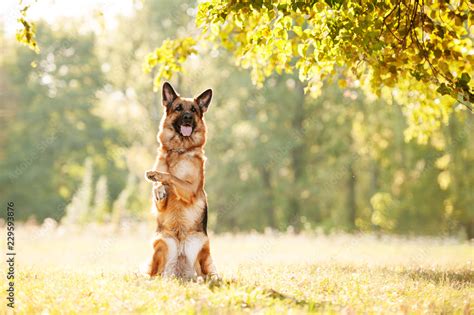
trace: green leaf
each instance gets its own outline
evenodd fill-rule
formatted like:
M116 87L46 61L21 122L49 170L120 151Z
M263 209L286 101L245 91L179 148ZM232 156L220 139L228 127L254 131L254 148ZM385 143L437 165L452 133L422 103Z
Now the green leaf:
M468 73L464 73L466 72L462 73L461 77L459 81L462 85L466 85L470 82L471 78Z
M450 95L452 91L452 89L448 87L445 83L443 83L438 87L437 92L440 93L442 95Z

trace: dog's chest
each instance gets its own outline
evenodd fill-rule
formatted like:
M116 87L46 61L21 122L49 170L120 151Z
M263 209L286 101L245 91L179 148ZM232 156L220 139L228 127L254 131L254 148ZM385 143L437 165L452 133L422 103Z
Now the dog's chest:
M205 199L199 198L189 205L184 205L178 209L171 209L171 211L166 211L159 214L159 220L164 230L169 231L179 240L185 239L188 234L194 232L201 230L201 227L204 213L205 205Z
M173 233L178 239L185 238L187 234L201 229L204 212L206 205L205 195L201 194L202 187L200 186L196 195L192 203L185 203L178 200L174 200L168 204L167 211L161 212L159 220L166 230L173 231ZM167 155L168 172L181 180L186 181L192 180L202 182L202 164L199 156L192 152L182 153L183 154L174 153Z
M169 170L170 173L180 179L184 180L189 177L194 175L199 171L195 165L192 160L185 158L181 158L181 159L170 165Z
M196 155L188 153L181 154L175 153L171 153L167 158L168 172L173 175L180 179L184 180L188 177L195 176L200 172L199 166L197 162Z

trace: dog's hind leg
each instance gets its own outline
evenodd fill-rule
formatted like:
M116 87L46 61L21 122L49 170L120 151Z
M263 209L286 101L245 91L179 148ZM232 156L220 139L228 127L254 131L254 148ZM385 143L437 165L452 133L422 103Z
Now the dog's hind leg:
M147 274L151 276L155 276L163 273L167 261L168 251L168 245L162 237L158 235L153 241L153 246L154 252L148 267Z
M212 258L210 254L210 249L209 240L207 240L204 244L197 257L196 264L196 271L198 275L209 276L218 276L217 273L216 269L213 263Z

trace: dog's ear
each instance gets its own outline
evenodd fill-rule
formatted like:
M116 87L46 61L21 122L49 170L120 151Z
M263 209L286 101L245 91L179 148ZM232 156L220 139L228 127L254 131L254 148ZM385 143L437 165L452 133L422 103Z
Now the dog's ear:
M198 104L201 109L203 113L206 112L210 104L212 97L212 91L210 88L202 93L195 99L197 104Z
M163 85L162 90L162 100L163 106L167 107L171 105L173 102L178 96L178 95L174 90L170 83L169 82L165 82Z

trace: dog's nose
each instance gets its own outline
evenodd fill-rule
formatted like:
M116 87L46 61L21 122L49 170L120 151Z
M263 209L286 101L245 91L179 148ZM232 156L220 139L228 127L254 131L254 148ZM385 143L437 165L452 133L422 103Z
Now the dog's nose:
M191 122L193 117L191 113L184 113L183 117L183 121L187 122Z

